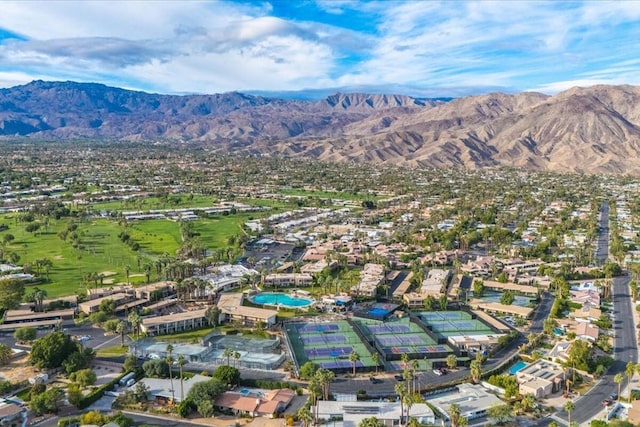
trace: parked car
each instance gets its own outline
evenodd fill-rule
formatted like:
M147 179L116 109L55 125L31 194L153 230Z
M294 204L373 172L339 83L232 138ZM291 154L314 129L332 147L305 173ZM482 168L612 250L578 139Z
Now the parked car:
M398 381L404 381L404 377L401 375L394 375L394 378Z
M610 406L612 403L612 401L608 399L604 399L602 402L603 405L606 406Z
M618 394L616 393L612 393L609 397L610 400L612 401L616 401L618 398Z
M382 382L383 381L379 379L374 377L370 377L369 379L372 384L378 384Z
M437 375L437 376L441 376L444 374L438 369L433 369L433 373Z

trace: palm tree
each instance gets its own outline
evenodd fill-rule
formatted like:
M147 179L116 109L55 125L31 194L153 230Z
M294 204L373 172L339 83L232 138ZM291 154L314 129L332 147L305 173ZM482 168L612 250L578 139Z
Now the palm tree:
M349 356L349 360L352 364L353 370L353 376L357 375L356 374L356 365L359 360L360 362L360 356L356 351L352 351Z
M628 402L631 402L631 381L635 372L635 364L631 361L627 363L625 370L625 375L627 376L628 382L627 386L628 386L629 391Z
M477 384L480 380L481 379L482 371L481 363L477 360L473 360L470 365L470 369L471 377L472 381Z
M417 373L419 365L419 364L418 360L414 359L411 362L411 366L413 377L413 393L416 393L416 387Z
M614 376L613 380L617 385L618 383L618 401L620 398L620 394L621 384L624 380L624 377L622 373L618 373Z
M468 421L466 417L462 416L459 405L455 403L452 403L449 408L449 418L451 427L465 427L468 425Z
M399 425L402 426L402 423L404 415L404 404L406 401L407 392L404 386L400 383L396 383L394 389L398 397L398 402L399 400L401 410L400 417L400 421Z
M132 311L128 314L127 319L131 325L136 334L136 340L139 339L140 326L142 322L142 318L141 317L137 312L133 311Z
M327 369L320 369L316 372L315 377L319 384L320 385L324 400L329 400L330 386L331 382L335 379L335 374L331 371Z
M408 367L409 357L407 353L403 353L401 356L401 362L403 363L403 367L406 369Z
M241 356L241 355L238 351L234 351L233 355L234 361L234 367L238 368L237 367L237 365Z
M376 371L376 375L378 374L378 370L380 361L380 357L378 352L376 351L374 351L371 355L372 360L375 365Z
M222 356L227 358L227 366L230 366L230 359L233 355L233 350L229 348L225 348L222 354Z
M120 333L121 341L121 346L124 347L125 343L124 336L125 338L126 330L126 325L125 321L120 321L117 326L116 331L119 335Z
M568 423L570 427L571 425L571 413L574 408L575 408L575 403L574 405L573 401L568 401L564 406L564 408L568 415Z
M298 419L302 422L304 427L309 427L313 421L313 417L311 413L309 408L307 406L303 406L298 410L296 414Z
M174 349L172 345L173 344L168 344L166 348L167 355L166 360L169 366L169 372L171 388L172 396L172 402L176 401L175 400L175 395L173 381L172 373L173 361L172 353Z
M183 386L183 367L185 363L186 365L186 360L182 354L180 356L179 354L177 361L179 369L180 378L181 392L181 400L182 402L185 398Z
M368 417L370 418L365 418L360 421L360 423L358 423L358 427L383 427L386 425L381 421L379 420L375 417Z

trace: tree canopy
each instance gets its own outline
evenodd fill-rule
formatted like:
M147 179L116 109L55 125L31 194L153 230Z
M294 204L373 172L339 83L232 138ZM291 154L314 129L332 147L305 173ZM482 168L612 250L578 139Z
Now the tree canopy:
M56 368L62 366L63 362L72 355L80 352L80 348L78 344L73 341L70 336L60 332L54 332L36 340L33 344L30 356L30 363L40 369L45 368Z

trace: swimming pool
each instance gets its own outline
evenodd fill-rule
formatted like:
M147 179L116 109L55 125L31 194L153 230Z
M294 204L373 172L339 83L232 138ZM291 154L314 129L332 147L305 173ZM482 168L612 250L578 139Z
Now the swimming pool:
M529 365L525 362L521 360L520 360L510 367L508 372L510 373L508 374L514 375L521 370L528 366Z
M250 299L253 303L257 304L266 305L278 305L297 308L306 307L312 304L313 300L305 298L299 298L293 297L287 294L279 293L261 293L254 296Z

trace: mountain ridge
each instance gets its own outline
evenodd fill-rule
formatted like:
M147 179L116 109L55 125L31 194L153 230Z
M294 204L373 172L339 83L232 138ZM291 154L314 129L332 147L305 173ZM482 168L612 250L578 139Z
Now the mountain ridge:
M286 99L249 95L238 92L206 95L163 95L111 87L97 83L55 82L34 81L28 84L0 90L0 138L48 139L95 138L127 141L163 140L207 144L217 150L297 157L310 157L324 161L361 161L416 166L479 168L501 166L513 166L531 169L596 173L640 174L640 88L628 85L573 88L552 96L534 92L523 92L514 94L492 93L441 101L391 94L337 93L315 101Z

